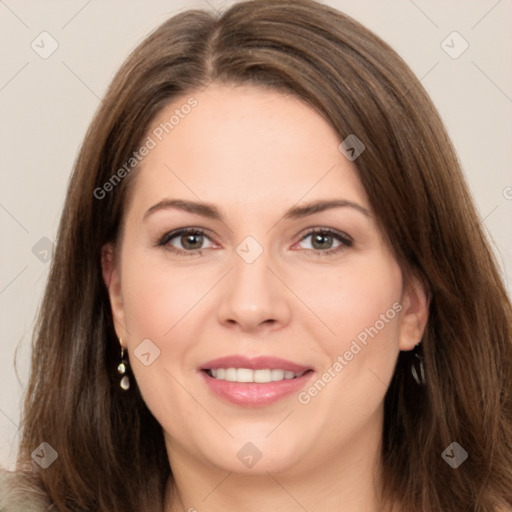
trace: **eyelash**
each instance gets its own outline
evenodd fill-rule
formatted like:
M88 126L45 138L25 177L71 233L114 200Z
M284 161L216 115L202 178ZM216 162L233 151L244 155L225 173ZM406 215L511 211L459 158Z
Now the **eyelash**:
M324 250L306 249L306 251L315 253L318 256L326 256L333 255L341 251L353 246L353 242L352 238L345 234L329 228L313 228L301 237L300 242L312 235L321 234L332 236L342 244L337 247ZM205 231L200 228L183 228L167 233L155 244L160 247L164 247L179 255L188 256L201 255L203 249L190 250L190 251L177 248L169 244L170 241L184 234L191 234L202 235L209 238Z

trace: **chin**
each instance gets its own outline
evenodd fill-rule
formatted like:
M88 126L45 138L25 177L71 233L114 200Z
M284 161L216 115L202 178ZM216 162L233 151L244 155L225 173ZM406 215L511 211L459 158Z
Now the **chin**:
M268 430L263 434L256 436L245 435L240 437L236 435L234 439L226 439L224 444L217 442L215 452L204 453L212 464L224 471L253 475L265 475L269 472L274 473L284 472L292 468L296 469L304 457L305 445L298 440L288 438L288 442L283 443L283 437L276 435L275 439L267 438Z

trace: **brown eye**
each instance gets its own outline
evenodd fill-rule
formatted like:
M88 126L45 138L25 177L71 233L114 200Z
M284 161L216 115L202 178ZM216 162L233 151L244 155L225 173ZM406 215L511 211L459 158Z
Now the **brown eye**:
M334 237L329 234L316 233L312 235L312 246L316 249L330 249L334 242Z
M354 241L348 235L329 229L317 229L311 231L302 237L301 242L310 239L309 247L307 246L304 248L309 251L313 251L321 255L331 254L343 250L352 246Z
M180 236L180 240L181 244L185 249L190 250L200 249L205 235L197 233L197 234L188 233Z
M206 240L210 240L210 248L213 244L203 230L196 228L187 228L185 229L176 230L166 234L157 242L157 246L164 247L179 254L190 255L195 255L203 249L208 248L208 246L203 246Z

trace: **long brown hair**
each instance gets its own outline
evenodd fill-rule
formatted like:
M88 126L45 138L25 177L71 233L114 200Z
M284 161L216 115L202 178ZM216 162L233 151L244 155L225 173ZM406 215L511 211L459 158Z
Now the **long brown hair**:
M19 462L21 476L33 450L42 442L50 443L59 457L47 470L36 466L23 477L47 494L58 511L134 512L161 508L166 480L171 476L161 428L144 404L135 382L127 394L119 390L119 349L100 263L102 246L117 239L129 185L137 169L127 175L99 200L96 193L130 158L139 147L154 116L172 100L201 89L211 83L252 84L291 93L311 105L337 132L341 141L353 133L367 146L355 165L383 231L404 271L418 275L431 293L430 316L422 347L427 384L419 387L410 375L411 353L401 352L385 401L385 419L382 449L382 499L411 512L490 511L498 503L512 506L512 378L511 307L453 149L441 121L425 90L401 58L385 43L353 19L325 5L307 0L255 0L235 4L219 17L203 11L187 11L168 20L138 46L117 73L87 133L70 181L49 278L35 334L30 381L25 404ZM440 455L456 441L470 456L455 470Z

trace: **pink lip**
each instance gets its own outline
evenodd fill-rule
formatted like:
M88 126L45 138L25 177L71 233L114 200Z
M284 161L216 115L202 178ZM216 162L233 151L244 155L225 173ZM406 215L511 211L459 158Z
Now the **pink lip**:
M281 369L294 372L295 373L300 373L312 368L304 366L279 358L271 356L261 356L250 358L240 355L233 355L212 360L201 365L200 370L224 368L244 368L256 370L257 369Z
M312 369L280 358L263 356L252 358L248 358L244 356L235 355L221 358L210 361L200 367L200 373L206 384L214 394L234 404L249 407L255 407L268 405L299 391L310 379L314 373ZM218 368L237 368L260 369L282 369L297 373L306 372L299 377L292 379L266 383L241 383L215 379L206 372L207 369L216 369Z

